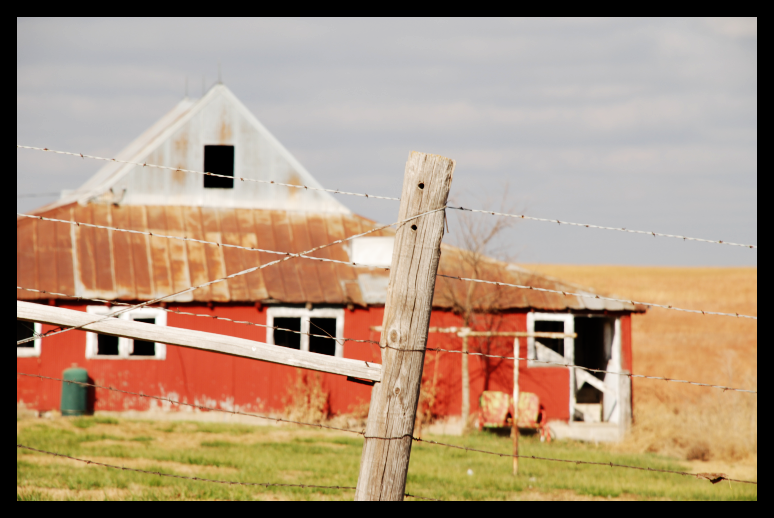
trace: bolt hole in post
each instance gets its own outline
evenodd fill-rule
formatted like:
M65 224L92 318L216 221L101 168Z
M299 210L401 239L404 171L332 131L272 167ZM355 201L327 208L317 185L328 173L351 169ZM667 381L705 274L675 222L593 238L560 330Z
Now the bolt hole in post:
M418 185L419 189L424 189L424 183L419 183Z
M412 225L411 227L412 231L416 231L417 230L417 226L416 225Z

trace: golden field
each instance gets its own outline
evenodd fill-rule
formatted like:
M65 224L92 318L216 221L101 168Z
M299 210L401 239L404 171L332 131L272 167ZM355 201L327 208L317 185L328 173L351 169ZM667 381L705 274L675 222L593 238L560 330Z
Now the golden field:
M740 461L757 464L757 394L748 394L654 380L635 379L633 384L635 421L631 435L621 447L630 450L658 452L682 457L689 460ZM757 390L757 320L696 314L653 308L644 315L633 315L633 373L667 377ZM671 305L684 308L757 315L757 268L588 266L558 265L525 265L528 269L585 286L592 286L599 292L636 300Z

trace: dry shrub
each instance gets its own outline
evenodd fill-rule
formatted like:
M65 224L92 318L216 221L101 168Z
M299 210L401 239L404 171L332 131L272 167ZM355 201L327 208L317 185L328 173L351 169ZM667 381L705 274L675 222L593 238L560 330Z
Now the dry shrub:
M718 459L734 461L757 457L757 396L743 393L718 391L698 397L692 402L668 402L648 401L641 404L636 410L636 419L630 434L620 448L625 450L656 452L692 460L703 460ZM746 385L755 388L757 384L751 375Z
M329 393L323 386L320 373L300 369L296 369L296 379L290 390L285 402L285 416L291 420L312 423L320 423L326 420L330 415Z
M749 456L757 458L757 395L651 380L633 379L634 424L630 438L621 447L628 450L657 452L688 458L722 460L738 460ZM757 321L753 320L679 312L653 308L644 315L632 315L633 372L638 373L757 390ZM757 315L757 268L714 268L534 265L527 268L626 298L673 305L677 307L753 315Z

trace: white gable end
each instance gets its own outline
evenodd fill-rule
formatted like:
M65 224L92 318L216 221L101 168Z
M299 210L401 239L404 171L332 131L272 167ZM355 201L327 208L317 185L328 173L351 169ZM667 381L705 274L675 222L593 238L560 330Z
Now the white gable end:
M133 162L154 164L177 168L204 171L204 145L234 145L234 176L239 177L314 187L322 187L306 170L224 85L216 85L199 102L183 101L119 154L116 158ZM233 188L204 188L205 175L116 163L108 163L72 195L81 203L117 202L123 205L171 205L268 209L312 212L351 213L329 193L285 187L255 182L234 180Z

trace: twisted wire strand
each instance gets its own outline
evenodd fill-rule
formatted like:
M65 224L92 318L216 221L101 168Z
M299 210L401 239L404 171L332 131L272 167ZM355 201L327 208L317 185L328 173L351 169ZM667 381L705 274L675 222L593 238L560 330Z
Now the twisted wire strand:
M22 149L42 151L58 154L91 159L132 165L173 171L191 173L207 176L226 178L236 180L281 186L291 188L325 192L336 194L346 195L369 198L400 201L400 198L372 195L365 193L359 193L343 191L336 189L329 189L284 183L271 180L264 180L224 175L214 173L173 167L108 158L78 153L54 150L47 148L19 145L17 143L17 149Z
M100 229L118 232L143 235L154 237L191 242L227 248L231 248L264 253L287 256L287 252L278 251L210 241L186 237L161 234L148 231L142 231L125 229L82 222L64 220L22 213L17 212L17 216L44 221L54 222ZM296 254L300 258L322 262L327 262L359 267L377 268L389 270L389 267L379 267L358 263L325 258L312 257L302 254Z
M710 480L714 483L722 480L757 485L758 482L733 479L727 477L723 474L692 473L640 467L620 464L566 459L560 459L527 455L517 455L494 452L414 437L410 434L389 437L371 436L366 436L366 432L309 423L303 423L251 414L178 402L165 398L138 393L81 382L50 377L40 375L17 372L17 375L64 382L84 386L88 386L160 400L178 404L216 411L262 418L302 425L329 429L351 433L362 436L367 439L386 440L403 440L409 437L413 441L462 450L502 457L521 458L536 460L588 465L593 465L632 469L644 471L683 475ZM710 479L709 475L713 475Z
M299 185L277 182L269 180L263 180L231 176L146 163L134 162L83 154L17 144L17 149L35 150L70 156L153 168L191 173L237 180L282 186L290 188L327 192L337 194L396 201L400 201L400 198L372 195L365 193L359 193ZM693 241L742 247L752 249L757 249L758 245L736 243L720 240L715 240L678 235L630 229L623 227L613 227L565 221L556 219L532 217L524 215L504 213L487 210L448 206L450 209L528 220L580 227L608 230L670 238L681 239L685 241Z
M171 309L159 306L152 306L152 308L175 314L227 321L238 324L248 325L281 331L313 337L324 338L331 338L337 341L346 342L353 342L374 344L381 347L378 341L370 340L332 337L327 335L314 334L309 332L305 333L300 331L262 324L244 320L236 320L221 316L181 311L178 309ZM21 290L76 299L83 301L91 301L106 304L125 306L132 306L132 304L119 301L84 297L22 287L17 286L17 290Z
M721 240L714 240L662 233L647 231L628 229L624 227L611 227L589 224L571 222L553 219L533 217L524 215L503 213L484 210L450 206L447 208L463 211L487 214L495 216L509 217L519 219L553 223L564 225L632 233L638 234L651 235L655 237L664 237L681 239L685 241L693 241L742 247L752 249L758 249L757 245L734 243Z
M198 477L191 477L167 473L144 470L113 465L85 459L78 458L67 455L34 448L21 444L17 444L17 449L22 449L54 456L97 466L139 473L159 476L180 479L229 485L255 486L268 487L289 487L302 488L325 489L341 489L352 490L356 489L355 487L343 486L328 486L305 484L293 484L277 483L229 481L209 479Z
M441 207L405 219L391 224L375 228L362 233L337 240L328 244L315 247L299 254L287 253L287 257L261 265L249 268L239 272L173 293L120 310L110 314L101 319L88 323L73 327L69 327L46 336L53 336L65 332L82 328L109 319L126 312L153 304L168 298L176 296L220 282L256 271L282 262L304 254L308 254L321 249L348 241L389 227L395 225L401 225L407 222L429 214L444 210L446 207ZM35 339L33 336L29 338L17 341L17 346Z
M757 485L757 481L748 481L729 478L720 473L693 473L670 470L667 470L619 464L611 462L599 462L551 458L528 455L517 455L494 452L483 450L418 438L414 437L413 441L437 445L460 450L511 458L521 458L554 462L569 463L579 465L591 465L631 469L651 472L673 474L710 480L713 484L724 480L747 484Z
M592 372L619 375L635 378L648 379L687 384L704 387L715 388L725 391L735 391L739 392L757 394L758 390L751 390L671 378L610 371L585 367L567 363L510 356L496 355L476 352L453 350L439 348L427 347L426 351L451 353L500 359L526 361L560 367L574 368ZM314 337L325 338L332 338L330 336L307 333L279 327L274 327L249 321L231 319L226 317L181 311L157 306L152 307L156 309L171 313L226 321L239 324L249 325ZM102 299L82 297L60 293L21 287L17 286L17 290L22 290L71 298L79 300L127 306L132 304ZM332 337L337 341L373 344L383 349L404 350L393 346L383 345L377 341L371 340ZM40 337L47 336L48 332L36 336ZM58 330L56 328L49 332Z
M377 266L324 258L310 257L306 255L321 248L329 246L398 224L405 223L405 221L392 224L341 240L298 254L233 245L184 237L155 234L149 232L123 229L80 222L49 218L41 216L17 213L17 216L46 221L70 224L71 225L84 226L114 231L146 235L158 237L240 249L301 258L315 261L335 263L358 267L365 267L389 271L390 267ZM482 283L508 287L560 294L569 296L643 305L651 307L708 315L726 316L758 320L757 316L753 316L736 313L727 313L677 308L671 305L660 304L607 297L594 294L572 292L514 284L497 281L492 281L440 274L436 276L462 281ZM277 263L276 261L262 266L258 269ZM167 298L186 291L164 296ZM210 283L219 282L228 278L223 278ZM244 274L241 272L233 276ZM251 270L244 273L250 273Z
M706 315L712 315L734 317L747 319L758 320L757 316L746 315L737 313L728 313L678 308L671 305L666 305L627 299L620 299L593 294L589 294L543 288L514 284L496 281L490 281L479 279L475 279L441 274L437 274L437 276L461 281L488 284L504 287L511 287L549 293L561 294L565 296L571 296L616 302L629 303L635 305L640 305L684 312L694 313Z

